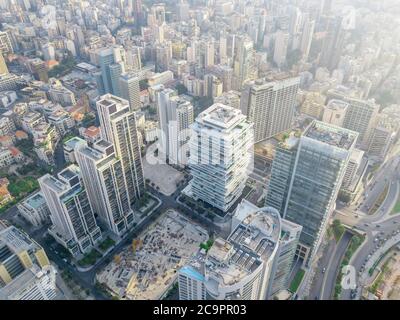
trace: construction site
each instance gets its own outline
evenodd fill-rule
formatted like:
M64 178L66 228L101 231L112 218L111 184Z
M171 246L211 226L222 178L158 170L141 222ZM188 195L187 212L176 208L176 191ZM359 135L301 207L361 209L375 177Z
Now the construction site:
M136 300L155 300L161 298L175 280L178 271L198 250L200 244L207 241L209 236L205 229L185 217L175 210L169 209L164 213L145 231L137 238L133 240L131 245L125 248L102 270L96 276L98 282L102 283L114 295L121 299Z

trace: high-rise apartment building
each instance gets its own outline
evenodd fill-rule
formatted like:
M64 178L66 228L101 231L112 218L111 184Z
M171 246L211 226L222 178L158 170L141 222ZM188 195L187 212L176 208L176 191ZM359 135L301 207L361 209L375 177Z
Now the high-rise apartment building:
M235 37L234 48L236 53L234 60L234 76L232 85L234 90L241 90L243 83L248 80L255 79L257 76L257 71L254 65L254 49L252 41L246 37L242 36L238 37Z
M254 139L255 143L259 142L291 128L293 119L297 93L300 81L299 77L286 77L273 80L261 79L246 83L241 95L241 112L246 115L250 122L254 122Z
M280 30L275 34L275 42L273 60L280 69L286 62L286 58L288 49L289 41L289 34Z
M113 145L103 139L94 144L93 148L87 146L87 144L78 144L75 149L75 157L81 171L84 184L87 190L89 200L94 210L98 215L99 218L107 228L119 236L130 229L134 222L134 214L129 205L127 185L123 174L123 170L121 160L116 157Z
M345 97L343 100L349 104L346 111L346 114L343 120L343 127L348 129L359 133L358 142L359 143L364 146L367 146L369 137L378 115L379 109L379 105L375 104L374 100L362 100L354 98L349 97Z
M55 299L57 294L56 283L56 273L55 268L51 265L45 252L39 244L22 231L14 226L10 226L6 222L0 221L0 300L50 300Z
M231 207L240 196L245 186L253 156L253 124L249 122L240 110L221 104L214 104L199 115L192 126L192 131L190 141L190 151L189 166L193 177L188 188L188 194L196 199L200 199L225 212L231 208Z
M114 147L115 155L121 160L123 175L127 185L129 204L132 206L136 199L142 196L144 189L144 184L142 163L140 145L139 145L135 114L130 108L128 101L110 94L102 95L96 104L100 122L101 135L102 139L111 143Z
M159 123L161 134L160 138L162 146L161 151L168 160L170 164L179 165L184 165L187 163L188 145L187 146L190 136L190 126L194 120L194 113L192 104L178 96L170 89L165 89L157 93L157 102L159 119Z
M309 263L319 245L325 231L327 222L334 208L336 199L341 185L350 156L358 137L358 133L318 121L313 121L306 130L299 138L292 136L278 146L272 168L272 172L265 205L273 207L280 211L283 218L303 226L300 238L300 253L305 263Z
M121 97L129 101L129 103L131 110L139 110L141 106L140 98L140 94L139 77L136 73L125 73L120 76L119 83Z
M305 62L306 60L307 62L310 51L315 27L315 20L308 19L304 24L302 33L300 41L300 49L303 55L303 58Z
M389 115L379 115L376 120L376 123L372 129L369 137L368 148L368 155L375 161L380 161L384 160L388 150L394 138L396 133L396 129L391 121Z
M45 199L50 211L50 218L53 225L48 231L53 237L74 255L88 252L102 237L100 229L97 225L91 205L90 205L86 190L82 182L82 178L79 168L75 165L71 165L58 173L57 178L47 174L38 179L41 191Z

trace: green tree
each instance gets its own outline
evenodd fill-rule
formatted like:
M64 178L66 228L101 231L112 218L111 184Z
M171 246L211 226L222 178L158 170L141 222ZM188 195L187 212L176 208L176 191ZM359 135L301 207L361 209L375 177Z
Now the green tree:
M177 89L178 95L185 94L186 94L188 90L187 89L183 84L179 83L175 86L176 91Z

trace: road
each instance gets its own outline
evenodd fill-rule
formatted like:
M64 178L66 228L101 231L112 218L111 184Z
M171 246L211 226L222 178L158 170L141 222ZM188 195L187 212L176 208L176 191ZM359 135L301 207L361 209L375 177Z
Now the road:
M330 260L332 256L331 254L323 254L318 263L317 267L315 271L316 273L314 279L314 281L311 287L309 297L311 299L320 299L322 290L322 288L324 285L325 278L326 274L324 274L324 268L326 271L326 266L329 266ZM323 251L329 253L334 252L336 247L336 241L332 239L328 243L324 244L324 246Z
M335 247L335 251L331 256L328 266L323 278L323 283L319 297L323 300L329 300L333 297L333 293L335 286L337 277L341 263L347 248L353 235L352 233L345 231L338 243Z
M376 249L377 244L374 240L379 232L383 232L382 239L387 238L393 231L398 229L400 224L400 216L390 216L392 209L400 195L400 181L399 167L400 157L399 153L400 149L400 144L396 143L392 148L385 161L377 170L366 186L363 194L358 203L349 207L345 207L338 205L333 218L341 220L341 222L349 227L353 227L366 234L366 239L358 251L354 254L350 264L353 265L358 272L373 249ZM310 299L330 299L332 296L337 276L342 258L345 251L344 244L340 245L341 241L337 246L331 243L324 251L326 253L321 257L316 270L316 278L311 289L310 294ZM368 215L368 211L375 203L384 190L388 185L388 192L386 197L374 215ZM350 299L351 294L350 290L342 290L342 294L341 299ZM326 272L322 277L322 271L325 267Z
M110 260L126 246L130 244L134 238L144 230L152 223L156 220L158 216L170 208L178 209L183 213L203 224L208 230L215 231L213 224L207 220L195 216L186 209L182 208L176 201L176 197L180 195L181 191L185 186L185 184L179 187L171 196L167 196L148 186L148 191L161 200L162 202L159 208L155 210L143 221L127 236L120 242L90 270L85 272L78 271L75 266L71 265L69 262L65 262L62 257L58 254L56 249L45 240L48 226L44 226L40 228L33 227L27 222L19 216L17 207L15 205L1 215L1 219L9 222L20 227L44 248L50 260L55 263L60 271L66 270L70 272L72 278L84 288L90 290L92 296L97 300L103 300L108 298L95 286L96 282L95 277L97 272L108 264Z
M40 228L32 227L29 223L19 216L17 207L15 205L1 215L1 219L9 222L20 227L44 248L50 260L57 265L59 270L69 270L73 279L83 287L90 290L95 299L102 300L106 299L103 293L96 288L95 283L95 276L97 272L107 264L114 255L122 250L125 246L129 245L132 241L140 232L148 227L151 223L155 221L158 216L169 208L178 208L175 198L184 186L182 186L170 197L164 195L149 187L151 193L157 196L162 202L159 208L152 212L147 219L140 223L133 232L132 232L112 249L104 258L89 271L85 272L78 271L74 266L69 263L67 263L57 254L55 249L44 240L47 234L47 225Z

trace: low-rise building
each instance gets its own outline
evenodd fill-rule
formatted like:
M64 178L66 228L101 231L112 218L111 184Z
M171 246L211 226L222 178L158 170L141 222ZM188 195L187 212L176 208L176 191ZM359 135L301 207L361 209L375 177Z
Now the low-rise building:
M89 126L91 127L85 128L83 127L79 128L79 133L88 143L93 144L101 139L100 130L99 128L94 126Z
M34 226L38 227L50 221L49 216L50 216L50 212L45 200L41 192L37 192L18 204L17 207L21 215Z
M24 155L18 149L14 147L10 147L6 148L4 147L0 147L0 168L6 167L15 163L22 162L24 159Z
M8 189L9 181L7 178L0 178L0 207L3 206L14 199L10 193Z
M9 135L13 134L16 128L15 129L15 125L12 119L8 117L4 117L0 118L0 135Z
M68 106L75 105L76 103L75 94L70 90L63 86L59 80L51 79L50 80L50 88L48 92L49 99L55 103L58 103L65 107Z
M61 134L59 135L64 135L70 131L75 126L75 122L74 120L69 113L63 110L57 110L50 113L52 114L48 116L48 122L56 127L57 131Z
M32 134L33 134L33 128L39 124L46 121L45 120L44 116L40 113L35 111L29 111L25 113L24 113L21 121L22 129L26 132Z
M304 95L304 100L302 104L301 105L300 110L301 112L317 119L321 119L324 112L324 105L326 98L326 97L318 92L305 92Z
M156 141L158 138L158 126L156 122L152 121L146 121L146 123L143 131L144 133L144 139L147 143Z
M74 150L77 146L79 144L83 144L81 145L87 146L87 142L84 140L78 137L74 137L64 142L63 148L65 161L68 163L76 163L76 159L75 157Z
M5 136L0 136L0 146L5 147L9 147L13 146L14 141L13 136L7 135L3 135Z
M0 92L0 107L5 108L7 108L14 103L17 99L17 95L15 91L3 91L5 92Z

